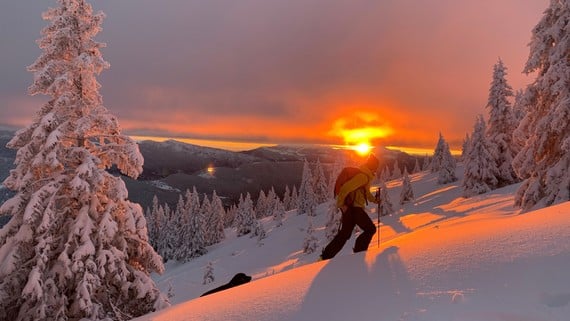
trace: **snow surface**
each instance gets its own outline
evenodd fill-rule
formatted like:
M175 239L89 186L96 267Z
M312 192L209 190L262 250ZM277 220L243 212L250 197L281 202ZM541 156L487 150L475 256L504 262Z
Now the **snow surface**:
M525 213L513 207L513 196L518 184L466 199L462 197L461 183L463 167L460 163L457 169L458 182L437 186L437 175L425 172L411 175L416 201L404 205L392 215L381 219L380 235L381 245L377 246L377 236L373 239L368 252L351 254L354 238L348 241L343 250L332 260L315 262L319 253L303 254L301 250L308 218L293 211L288 212L283 226L277 228L270 217L263 220L268 237L260 241L247 235L236 239L234 230L226 230L228 238L223 242L209 248L209 254L187 263L167 262L165 275L154 277L162 290L174 294L172 307L135 319L140 321L233 320L441 320L490 321L570 321L570 202ZM204 297L199 294L228 282L238 271L254 276L250 283ZM314 221L320 248L327 244L324 235L327 206L322 204ZM401 179L387 183L391 199L396 201L401 189ZM205 269L209 262L213 262L215 282L202 285ZM376 222L375 209L371 205L371 216Z

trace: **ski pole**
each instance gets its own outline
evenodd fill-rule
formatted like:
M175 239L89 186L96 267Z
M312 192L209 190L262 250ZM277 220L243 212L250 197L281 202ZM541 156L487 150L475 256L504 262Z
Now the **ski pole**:
M379 249L380 243L380 187L379 187L376 192L375 197L377 201L377 217L378 233L377 242L377 246Z

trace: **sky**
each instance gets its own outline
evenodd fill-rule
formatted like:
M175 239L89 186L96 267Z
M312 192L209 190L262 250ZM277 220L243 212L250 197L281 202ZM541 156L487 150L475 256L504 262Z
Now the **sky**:
M534 75L522 75L532 31L548 4L549 0L490 0L468 1L444 0L346 0L342 1L318 0L171 0L161 1L139 0L92 0L93 9L106 13L102 31L96 39L107 44L101 53L112 66L98 77L105 106L118 118L124 133L135 136L198 139L206 145L214 141L243 144L354 144L366 142L376 145L434 150L440 131L453 149L459 150L466 133L471 132L477 115L487 113L486 106L493 65L501 58L508 69L507 81L516 91L532 82ZM0 128L21 128L31 123L34 114L46 101L48 97L28 96L27 91L33 75L25 69L41 54L35 42L46 23L40 15L56 1L25 1L0 2Z
M466 199L461 197L463 168L460 163L456 171L459 181L444 185L437 185L437 173L422 172L410 175L416 200L400 206L398 200L402 186L401 179L388 182L387 186L395 211L392 215L382 217L380 227L366 252L353 254L354 234L337 256L330 260L317 262L319 251L307 255L301 251L307 224L307 215L297 215L296 210L288 211L282 226L278 227L271 217L261 220L268 237L260 241L246 236L236 238L234 229L226 229L227 240L208 248L207 254L185 263L167 261L165 274L153 276L161 290L173 295L170 308L143 316L133 321L269 320L273 321L320 320L332 321L351 320L367 321L378 320L423 321L457 320L464 321L567 321L570 314L570 283L567 275L570 265L569 202L522 213L514 205L514 195L520 183ZM253 277L250 283L203 297L199 295L226 283L239 271ZM323 227L328 218L326 204L321 204L314 219L315 233L321 247L326 244ZM205 268L210 261L213 266L214 282L203 284ZM367 209L376 223L375 210L372 205Z

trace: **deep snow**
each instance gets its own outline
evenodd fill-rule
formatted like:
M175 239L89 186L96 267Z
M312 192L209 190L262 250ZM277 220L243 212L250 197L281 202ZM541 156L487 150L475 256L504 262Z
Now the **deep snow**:
M169 261L164 275L154 277L161 289L174 294L173 307L135 319L163 321L202 320L368 320L563 321L570 320L570 202L525 213L513 207L513 196L518 184L467 199L461 197L462 166L457 167L458 182L444 185L437 185L437 175L425 172L411 175L416 200L401 207L397 204L401 187L400 179L388 183L389 193L397 212L388 217L383 217L380 229L380 248L375 237L366 253L351 254L354 238L348 241L343 250L332 260L314 263L319 253L303 254L301 250L308 218L293 211L288 212L283 226L275 228L271 217L263 220L268 236L260 245L255 238L244 236L239 238L229 229L226 241L209 248L209 254L184 264ZM252 282L235 288L204 297L198 298L200 294L227 282L238 271L254 276ZM325 245L324 226L327 219L327 205L319 206L316 222L320 248ZM204 269L208 262L213 262L215 279L213 283L202 285ZM371 206L371 217L376 221L375 209Z

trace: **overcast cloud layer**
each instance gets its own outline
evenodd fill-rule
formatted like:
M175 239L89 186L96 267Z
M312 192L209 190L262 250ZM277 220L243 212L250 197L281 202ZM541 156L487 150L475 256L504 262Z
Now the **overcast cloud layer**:
M445 0L350 0L342 1L320 0L164 0L93 0L92 5L96 11L103 10L107 16L97 40L107 43L102 55L112 66L99 77L106 107L117 115L126 134L172 136L272 143L295 142L324 143L343 143L340 132L344 128L371 126L391 129L392 134L377 142L384 145L434 147L440 130L453 147L458 149L466 133L471 130L477 114L484 113L493 66L500 57L509 69L508 81L517 90L533 80L521 73L527 57L531 32L548 4L548 0L489 0L467 1ZM25 69L41 54L35 42L46 23L40 15L56 1L4 1L0 5L0 126L20 127L27 125L47 98L27 96L26 90L33 76Z

